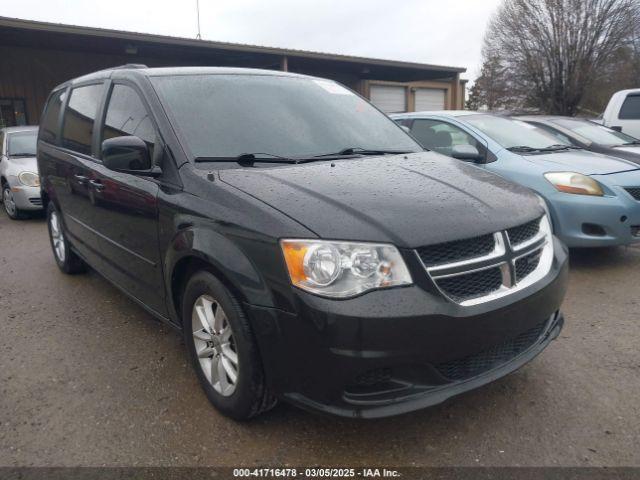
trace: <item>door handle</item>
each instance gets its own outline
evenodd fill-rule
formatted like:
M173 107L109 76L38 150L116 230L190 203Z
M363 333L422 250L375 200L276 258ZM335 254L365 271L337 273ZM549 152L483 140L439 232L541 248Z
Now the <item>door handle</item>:
M74 177L80 185L81 184L85 184L88 179L88 177L79 174L75 174Z
M90 180L89 183L95 190L100 191L104 190L105 186L98 180Z

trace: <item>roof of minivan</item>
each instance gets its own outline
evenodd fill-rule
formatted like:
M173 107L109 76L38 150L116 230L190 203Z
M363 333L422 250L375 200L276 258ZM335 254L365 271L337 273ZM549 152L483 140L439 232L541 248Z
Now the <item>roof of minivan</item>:
M199 66L185 67L164 67L150 68L143 65L131 64L102 70L72 79L57 86L55 89L68 85L72 85L89 81L105 79L109 78L115 73L131 73L136 75L153 76L184 75L251 75L280 76L306 78L316 78L306 75L275 70L248 68L226 67L203 67Z

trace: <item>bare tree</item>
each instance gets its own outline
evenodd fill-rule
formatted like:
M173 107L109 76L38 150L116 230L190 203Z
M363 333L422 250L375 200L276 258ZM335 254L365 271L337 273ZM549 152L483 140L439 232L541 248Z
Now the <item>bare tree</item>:
M485 63L493 58L501 58L512 93L510 101L538 108L542 111L556 114L575 115L588 88L608 73L607 67L615 56L624 48L632 48L637 45L640 21L640 0L505 0L490 22L485 38L483 51Z

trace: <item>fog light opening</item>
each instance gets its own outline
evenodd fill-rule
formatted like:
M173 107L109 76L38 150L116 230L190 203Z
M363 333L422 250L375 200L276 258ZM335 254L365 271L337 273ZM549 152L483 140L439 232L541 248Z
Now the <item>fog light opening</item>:
M627 221L628 217L625 215L624 215L620 217L620 221L623 223Z
M599 237L606 236L606 232L602 226L594 224L588 223L583 223L582 226L582 232L586 235Z

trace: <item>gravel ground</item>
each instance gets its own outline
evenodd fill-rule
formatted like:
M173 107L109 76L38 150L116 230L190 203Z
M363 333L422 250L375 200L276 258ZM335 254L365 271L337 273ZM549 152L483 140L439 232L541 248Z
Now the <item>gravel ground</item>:
M45 222L41 218L12 222L1 212L0 223L0 466L133 466L137 465L226 466L254 465L397 466L640 466L640 323L638 319L640 248L573 251L569 293L564 305L567 323L562 334L541 356L517 372L490 385L433 408L390 419L360 421L318 416L284 405L250 423L238 424L219 415L208 403L187 363L181 336L155 320L95 273L67 277L58 271L49 248Z

